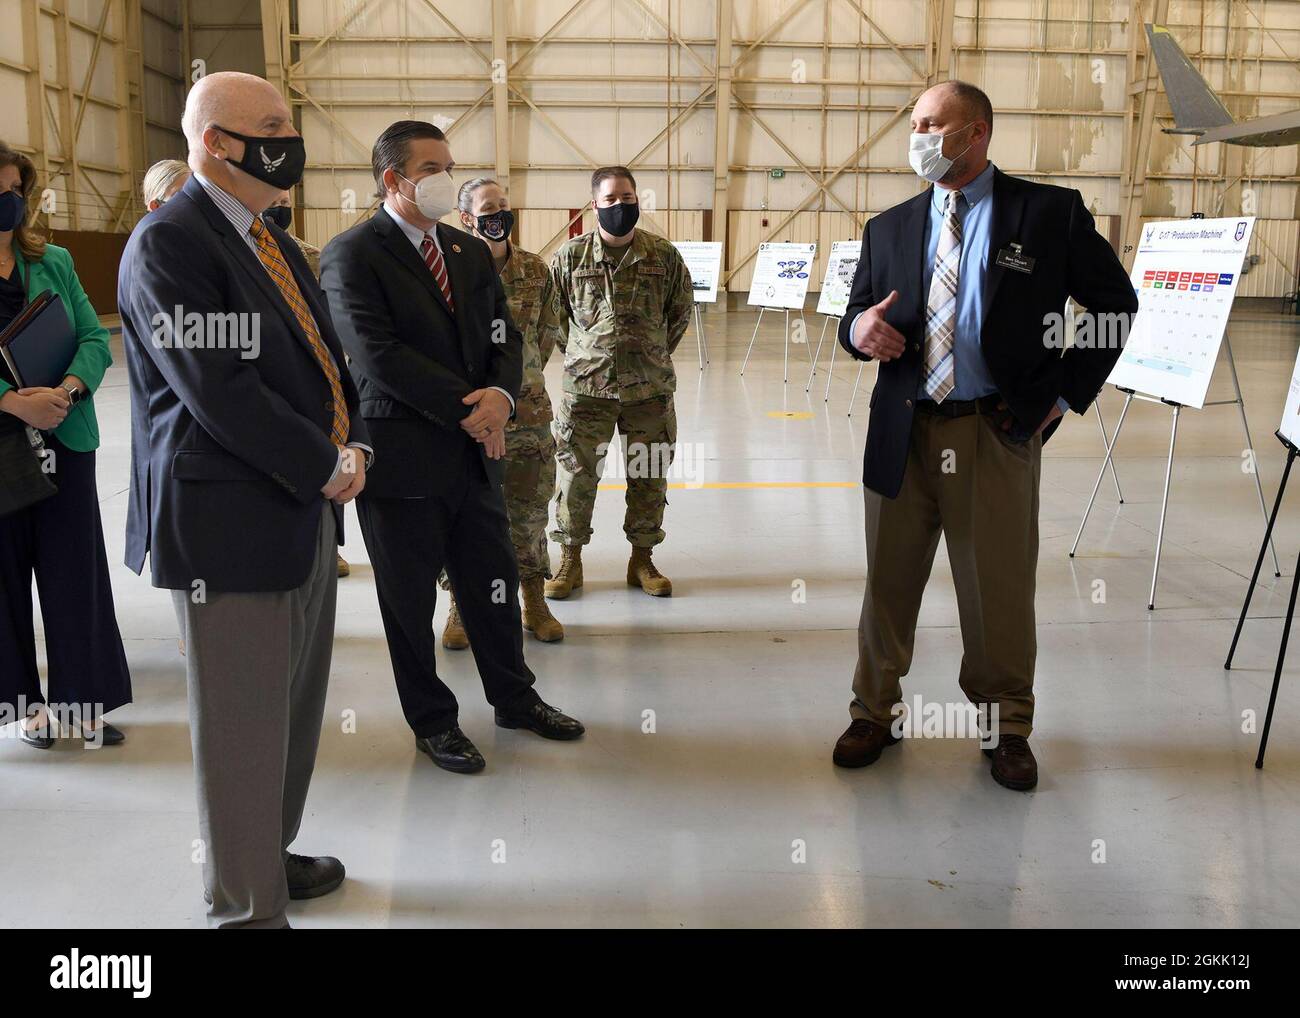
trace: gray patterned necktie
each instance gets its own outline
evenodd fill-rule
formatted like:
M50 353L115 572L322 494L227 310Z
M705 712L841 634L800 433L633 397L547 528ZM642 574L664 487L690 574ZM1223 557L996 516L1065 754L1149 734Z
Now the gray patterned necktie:
M964 197L959 190L948 193L943 227L940 235L928 298L925 334L925 373L923 389L934 402L942 402L951 392L955 384L954 344L960 260L962 248L962 224L961 219Z

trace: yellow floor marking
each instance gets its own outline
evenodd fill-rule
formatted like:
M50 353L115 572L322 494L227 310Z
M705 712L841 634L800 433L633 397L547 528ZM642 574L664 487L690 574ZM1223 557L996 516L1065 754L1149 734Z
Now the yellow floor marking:
M860 488L861 482L840 482L824 481L822 482L704 482L700 483L676 482L668 484L669 490L694 489L717 489L724 490L765 489ZM598 490L625 490L628 485L619 483L598 484Z
M785 419L795 419L800 420L811 419L815 416L812 412L800 411L769 411L766 415L772 418Z

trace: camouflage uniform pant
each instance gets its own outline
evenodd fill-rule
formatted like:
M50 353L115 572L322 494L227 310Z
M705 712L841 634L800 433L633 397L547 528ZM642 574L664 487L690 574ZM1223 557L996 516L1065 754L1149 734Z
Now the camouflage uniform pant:
M556 488L555 441L549 424L523 426L507 431L503 486L511 540L515 554L521 583L537 578L546 578L551 575L546 533L550 497ZM445 570L439 580L442 589L450 589Z
M672 395L631 403L579 395L565 392L554 424L558 481L555 495L557 527L550 536L562 545L586 545L592 536L591 521L604 458L616 429L622 438L627 489L624 530L631 545L651 548L664 540L663 517L667 502L668 468L673 460L677 429Z

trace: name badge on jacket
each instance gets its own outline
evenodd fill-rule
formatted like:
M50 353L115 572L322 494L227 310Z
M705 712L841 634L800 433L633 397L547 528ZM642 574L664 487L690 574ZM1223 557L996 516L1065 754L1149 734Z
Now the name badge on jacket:
M997 266L1028 274L1032 272L1036 259L1024 254L1021 245L1016 243L1010 243L1007 247L997 253L995 262Z

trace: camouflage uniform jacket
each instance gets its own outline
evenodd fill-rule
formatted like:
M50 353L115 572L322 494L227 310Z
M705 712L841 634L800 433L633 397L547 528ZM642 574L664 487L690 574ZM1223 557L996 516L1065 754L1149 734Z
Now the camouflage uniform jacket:
M321 250L295 235L290 235L307 261L314 276L319 280L321 271L320 262Z
M676 382L671 356L685 333L692 315L693 290L689 272L677 249L663 237L638 229L620 265L608 258L598 230L570 240L558 250L550 268L568 327L557 338L564 352L564 389L567 393L634 402L674 393Z
M551 403L545 388L544 368L556 343L563 319L551 276L544 261L537 255L517 248L511 245L509 256L500 276L512 320L523 335L523 381L516 405L516 415L506 430L547 425L553 418Z

